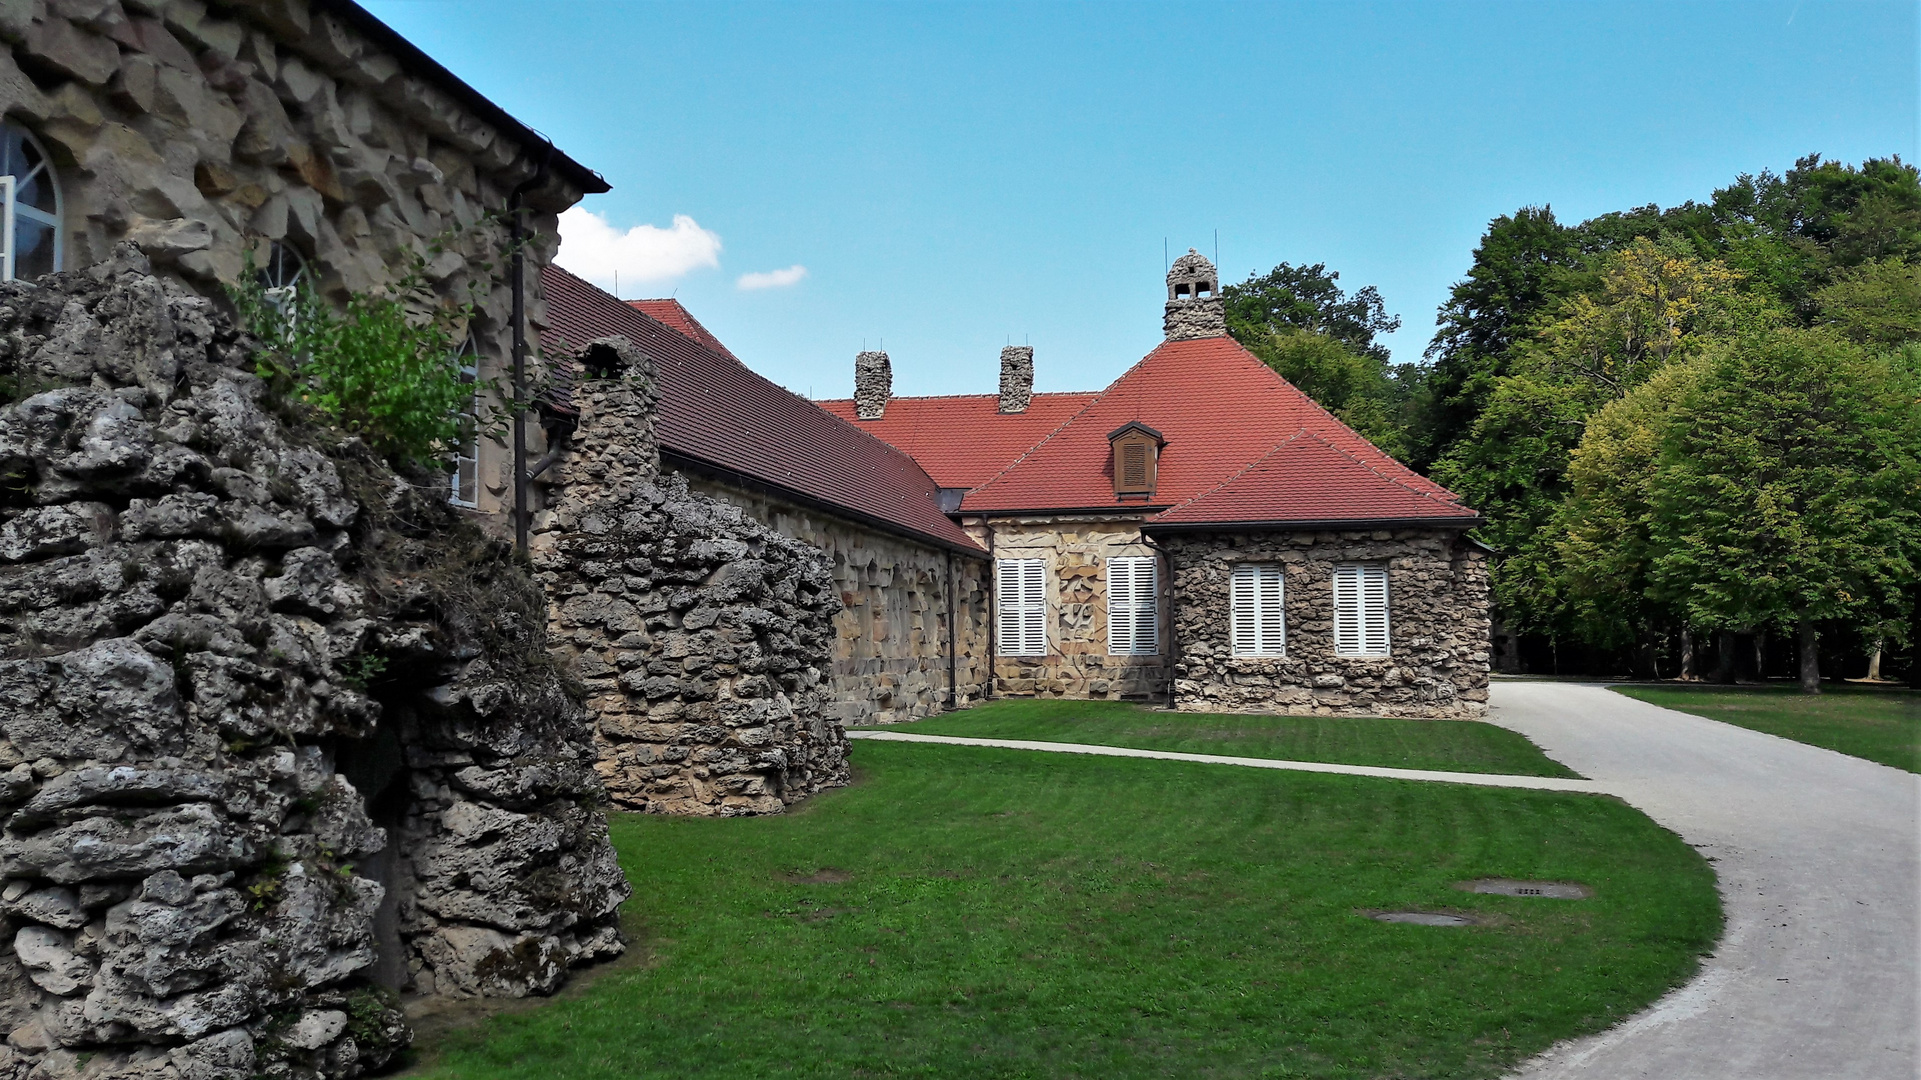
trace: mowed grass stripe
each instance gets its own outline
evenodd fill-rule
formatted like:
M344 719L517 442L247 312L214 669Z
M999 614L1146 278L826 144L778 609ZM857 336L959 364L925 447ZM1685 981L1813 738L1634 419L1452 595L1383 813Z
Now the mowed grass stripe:
M1573 778L1579 774L1550 759L1521 734L1481 722L1360 717L1309 717L1171 712L1130 703L1023 699L1003 699L960 711L880 730L979 738L1081 743L1163 751L1399 768Z
M638 894L630 905L651 964L611 973L577 995L452 1036L419 1075L472 1078L663 1076L1200 1077L1490 1077L1555 1040L1608 1026L1687 977L1720 928L1711 872L1691 848L1612 798L956 747L863 743L855 747L861 782L782 818L713 821L616 816L613 833ZM1579 880L1598 890L1592 901L1564 902L1472 895L1450 887L1458 879L1497 875ZM1368 908L1448 910L1481 916L1489 925L1458 929L1380 924L1357 914Z

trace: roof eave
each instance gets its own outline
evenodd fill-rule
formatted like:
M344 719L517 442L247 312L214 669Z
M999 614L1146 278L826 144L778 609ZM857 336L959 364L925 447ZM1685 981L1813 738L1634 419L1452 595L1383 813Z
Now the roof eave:
M418 71L469 109L530 152L536 149L552 152L547 166L586 194L606 193L612 186L598 173L575 160L554 146L552 141L511 115L353 0L316 0L315 6L337 15L379 47L391 53L404 67Z
M947 538L925 533L871 514L825 500L782 484L663 445L660 449L663 465L696 471L748 490L756 490L814 510L830 514L935 548L977 558L986 558L989 552L970 541L964 545Z
M1143 525L1143 532L1173 533L1178 532L1229 532L1262 530L1327 531L1386 528L1437 528L1467 530L1483 524L1486 520L1479 515L1465 517L1365 518L1293 520L1218 521L1214 522L1150 521Z

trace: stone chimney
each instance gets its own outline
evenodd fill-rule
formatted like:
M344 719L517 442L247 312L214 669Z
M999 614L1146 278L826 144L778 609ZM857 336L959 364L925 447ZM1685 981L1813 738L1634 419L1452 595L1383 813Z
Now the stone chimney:
M858 418L864 420L882 419L891 393L891 364L887 353L880 351L862 351L857 355L855 365L855 400Z
M1166 340L1182 340L1226 336L1224 302L1221 296L1216 267L1190 247L1189 252L1175 260L1167 276L1168 298L1163 318Z
M1030 346L1009 346L1002 350L1000 356L1001 369L1000 380L999 413L1021 413L1027 409L1031 400L1034 374L1033 361L1034 349Z

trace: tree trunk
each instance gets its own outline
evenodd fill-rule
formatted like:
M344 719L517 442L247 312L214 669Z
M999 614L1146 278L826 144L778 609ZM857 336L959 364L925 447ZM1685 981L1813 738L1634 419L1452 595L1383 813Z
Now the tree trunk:
M1884 640L1877 637L1871 654L1866 676L1866 680L1870 682L1877 682L1881 681L1880 671L1884 646Z
M1753 643L1755 663L1755 677L1757 682L1765 683L1767 678L1766 669L1766 632L1758 629L1753 634Z
M1736 680L1735 652L1737 645L1737 636L1732 630L1720 630L1717 637L1717 649L1716 682L1732 685Z
M1686 682L1692 682L1697 680L1694 639L1691 629L1683 628L1680 633L1681 666L1680 675L1680 680Z
M1799 661L1800 687L1804 694L1821 694L1819 664L1817 647L1818 635L1813 620L1804 618L1797 625L1797 650Z

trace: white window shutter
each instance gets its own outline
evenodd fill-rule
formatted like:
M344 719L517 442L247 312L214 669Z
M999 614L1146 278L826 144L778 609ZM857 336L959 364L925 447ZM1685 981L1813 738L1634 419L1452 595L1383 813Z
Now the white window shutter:
M1111 557L1107 562L1108 651L1112 655L1157 655L1159 651L1158 632L1157 562L1153 556Z
M1235 656L1284 656L1285 651L1284 579L1281 565L1244 563L1235 566L1230 579L1231 647Z
M1336 566L1334 573L1334 605L1335 653L1340 656L1387 656L1390 652L1389 606L1387 572L1383 566Z
M997 615L997 652L1001 655L1024 656L1045 656L1047 651L1046 634L1046 597L1044 561L1039 559L1005 559L997 561L996 589L999 609Z

